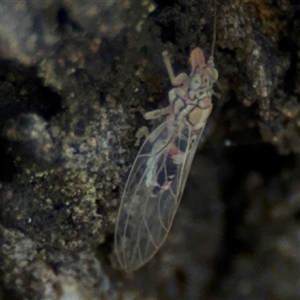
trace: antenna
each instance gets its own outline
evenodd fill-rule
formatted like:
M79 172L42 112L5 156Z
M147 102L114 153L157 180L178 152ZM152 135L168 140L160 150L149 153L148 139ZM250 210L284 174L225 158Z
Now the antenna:
M217 10L216 4L216 0L214 0L214 15L213 19L214 17L213 30L213 38L211 50L211 56L213 57L216 41L217 20L216 15L216 8Z

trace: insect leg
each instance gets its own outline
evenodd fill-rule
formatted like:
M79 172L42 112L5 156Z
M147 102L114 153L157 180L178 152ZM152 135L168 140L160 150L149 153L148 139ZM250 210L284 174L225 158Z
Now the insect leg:
M217 92L213 90L212 89L212 93L217 99L221 99L221 93Z
M175 77L174 73L172 68L170 59L169 54L167 51L165 51L162 53L165 65L169 76L172 84L174 86L187 85L189 81L189 77L187 74L183 73L181 73Z
M159 109L148 112L143 115L146 120L151 120L156 119L162 116L170 113L171 111L171 107L169 106L166 107L161 109Z
M135 145L135 146L139 146L140 144L140 142L141 138L146 137L149 135L149 130L147 126L142 126L144 127L139 128L135 136L137 139Z
M171 106L167 106L167 107L160 109L155 110L145 113L141 111L141 112L146 120L151 120L156 119L171 112ZM137 142L136 140L135 146L139 146L141 138L150 136L149 135L149 130L146 126L142 126L144 127L139 128L136 134Z

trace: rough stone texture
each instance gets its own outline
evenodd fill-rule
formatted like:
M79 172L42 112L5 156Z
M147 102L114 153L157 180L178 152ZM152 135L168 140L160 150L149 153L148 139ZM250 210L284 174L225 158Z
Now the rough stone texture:
M145 267L133 274L125 274L119 270L112 254L114 224L121 195L129 169L137 152L134 135L138 127L146 124L137 111L141 108L148 110L166 105L170 85L161 55L166 48L173 56L175 73L188 72L188 57L191 49L198 45L209 57L213 32L213 1L195 0L160 1L74 1L22 1L1 1L0 133L0 194L1 224L0 299L198 299L281 299L294 300L300 297L300 23L300 4L295 0L239 0L217 1L217 40L214 55L220 78L216 87L222 98L215 101L214 111L209 120L199 154L195 158L185 194L169 237L160 251Z

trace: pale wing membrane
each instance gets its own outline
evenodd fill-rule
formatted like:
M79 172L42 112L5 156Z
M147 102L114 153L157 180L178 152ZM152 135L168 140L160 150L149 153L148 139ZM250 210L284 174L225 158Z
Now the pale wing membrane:
M144 143L135 161L129 176L122 199L116 226L115 237L115 251L122 269L129 271L134 271L143 265L154 255L161 245L166 237L169 231L180 200L192 160L202 133L202 128L192 142L192 137L191 126L184 124L180 128L174 125L174 118L161 125L154 131L149 136ZM169 148L174 144L180 149L185 150L182 156L182 163L175 164L171 158L167 156ZM168 182L168 178L172 178L169 182L169 186L159 187L158 185L162 186L164 182Z
M191 167L196 151L202 136L206 123L198 130L193 132L192 138L189 149L190 149L183 167L181 179L180 184L180 188L179 203L183 194L186 183Z

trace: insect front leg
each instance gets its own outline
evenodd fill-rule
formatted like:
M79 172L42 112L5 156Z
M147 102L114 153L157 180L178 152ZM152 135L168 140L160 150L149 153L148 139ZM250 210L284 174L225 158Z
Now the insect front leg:
M172 84L174 86L183 86L187 88L189 83L189 76L185 73L181 73L175 77L171 64L169 53L166 51L165 51L162 53L165 65L169 76Z

